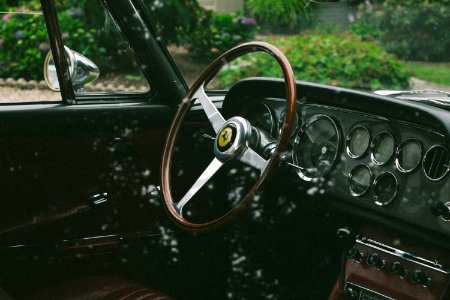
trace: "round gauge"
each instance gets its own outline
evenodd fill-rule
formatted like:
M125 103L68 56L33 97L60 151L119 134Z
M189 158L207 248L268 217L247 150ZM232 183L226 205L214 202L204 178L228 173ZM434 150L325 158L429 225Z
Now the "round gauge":
M375 180L374 183L374 199L376 204L380 206L385 206L391 203L394 199L397 193L397 180L395 176L389 172L380 174Z
M245 114L244 112L244 117L249 120L252 126L256 127L265 131L271 135L274 133L274 129L275 123L272 111L266 104L259 104L252 106Z
M294 123L292 128L291 137L291 138L294 137L298 129L299 119L298 115L299 114L295 113L294 118ZM278 134L280 134L282 130L283 124L284 124L286 111L283 111L281 115L280 116L278 123Z
M370 169L366 165L360 164L353 168L349 175L349 185L350 193L354 196L361 196L367 192L371 185L372 179L372 175Z
M412 139L405 139L397 148L396 153L396 157L395 162L398 169L402 172L406 173L411 172L416 169L419 165L422 157L422 147L419 141Z
M370 136L369 132L367 128L363 126L355 126L349 133L346 140L347 144L347 152L350 157L354 158L358 158L363 156L367 150L369 146L370 142Z
M390 160L394 153L395 149L395 143L394 139L390 133L386 132L380 132L374 139L371 145L372 151L371 156L372 154L372 160L378 165L384 165Z
M334 121L329 117L325 115L315 115L307 120L297 135L294 146L294 152L293 156L295 164L300 168L298 173L301 178L307 181L311 181L319 178L327 174L331 169L337 157L340 141L340 134Z

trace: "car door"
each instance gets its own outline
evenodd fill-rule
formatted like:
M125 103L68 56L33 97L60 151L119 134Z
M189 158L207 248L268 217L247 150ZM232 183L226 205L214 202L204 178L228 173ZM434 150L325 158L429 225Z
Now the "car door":
M158 191L161 154L174 106L185 92L185 87L153 35L148 33L155 31L146 15L136 7L135 1L102 1L88 1L80 3L67 1L63 4L45 0L26 4L25 8L19 4L3 15L3 22L18 26L26 21L19 19L37 15L42 18L35 24L45 26L49 39L39 44L40 50L50 48L59 79L60 92L50 92L41 81L13 78L9 86L2 80L0 112L0 226L0 284L13 295L22 295L56 281L82 274L126 272L129 268L124 254L134 251L157 258L157 242L149 242L160 236L167 218L160 204ZM72 84L74 63L67 55L73 52L64 46L91 56L100 66L100 82L81 87ZM17 27L15 35L22 46L30 36L25 28ZM33 88L29 91L20 85L22 81ZM110 72L101 77L106 68ZM25 63L28 59L24 58L18 63ZM32 37L39 40L39 33Z

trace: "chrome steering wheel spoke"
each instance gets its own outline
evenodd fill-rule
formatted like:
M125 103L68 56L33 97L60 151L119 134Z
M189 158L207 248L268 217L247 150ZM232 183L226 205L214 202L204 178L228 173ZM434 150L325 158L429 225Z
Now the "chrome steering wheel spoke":
M182 215L184 206L189 202L198 191L202 188L223 165L223 162L222 162L216 158L212 161L199 177L193 185L178 203L173 203L174 207L179 214Z
M260 175L262 175L268 163L268 161L266 160L257 153L252 149L249 146L242 154L239 158L240 161L245 163L260 170Z
M198 100L200 103L216 133L218 133L221 128L225 122L225 120L209 97L206 94L204 90L204 86L202 84L197 91L194 94L192 98Z

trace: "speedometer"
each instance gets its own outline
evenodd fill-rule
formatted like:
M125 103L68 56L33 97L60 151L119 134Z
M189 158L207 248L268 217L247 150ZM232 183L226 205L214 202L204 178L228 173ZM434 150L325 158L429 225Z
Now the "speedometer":
M299 132L295 140L294 149L294 162L299 168L298 173L301 178L307 181L312 181L324 176L332 169L333 165L336 160L338 153L340 141L340 133L334 121L329 117L325 115L315 115L307 120Z

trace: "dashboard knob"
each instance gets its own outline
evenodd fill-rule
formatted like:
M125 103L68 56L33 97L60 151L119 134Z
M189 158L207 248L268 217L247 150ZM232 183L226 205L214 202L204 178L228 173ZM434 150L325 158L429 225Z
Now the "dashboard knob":
M405 277L407 275L407 271L399 261L396 261L391 264L390 264L389 268L389 272L394 275L397 275L401 277Z
M450 205L447 204L449 203L445 203L445 204L439 201L434 203L431 206L431 212L433 215L438 217L441 216L446 219L449 218L450 218Z
M363 254L361 253L357 247L353 247L346 251L345 253L345 257L349 259L353 259L358 262L361 262L363 258Z
M420 269L416 269L411 275L411 282L414 284L426 286L430 283L431 279L426 275L424 271Z
M385 261L381 259L381 258L377 253L373 253L369 255L367 259L367 264L371 266L378 268L376 269L381 269L384 267L385 263Z

